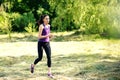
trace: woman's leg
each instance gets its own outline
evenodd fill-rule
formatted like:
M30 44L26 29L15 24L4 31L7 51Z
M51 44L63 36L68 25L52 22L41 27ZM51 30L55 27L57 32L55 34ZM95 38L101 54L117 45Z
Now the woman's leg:
M50 44L51 43L47 42L43 45L43 47L46 53L47 57L47 63L48 69L48 73L51 73L51 49Z
M38 57L39 58L35 59L34 64L31 64L31 73L34 73L34 66L40 61L41 61L43 54L42 43L40 42L38 42Z
M42 60L43 55L42 42L38 42L38 57L39 58L35 59L34 64L35 65L40 61Z

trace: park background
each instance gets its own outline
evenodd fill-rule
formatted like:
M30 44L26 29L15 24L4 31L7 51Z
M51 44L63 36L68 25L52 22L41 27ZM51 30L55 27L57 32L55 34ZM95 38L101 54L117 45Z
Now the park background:
M37 56L37 43L38 29L37 22L41 14L48 14L50 17L51 33L57 36L51 40L53 67L53 73L55 76L55 80L120 80L120 39L120 0L0 0L0 80L43 80L50 80L46 75L47 70L46 63L46 58L45 53L42 61L37 65L35 70L35 74L30 74L29 69L31 64Z

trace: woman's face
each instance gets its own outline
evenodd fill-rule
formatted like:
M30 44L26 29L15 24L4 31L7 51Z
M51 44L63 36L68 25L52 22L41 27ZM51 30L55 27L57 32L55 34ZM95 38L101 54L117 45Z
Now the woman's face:
M44 23L47 24L48 24L50 20L49 17L50 16L46 16L43 20Z

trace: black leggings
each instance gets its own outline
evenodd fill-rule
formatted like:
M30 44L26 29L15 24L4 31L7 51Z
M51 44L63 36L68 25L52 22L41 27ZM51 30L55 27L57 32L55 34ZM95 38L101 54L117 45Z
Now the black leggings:
M39 58L35 59L34 63L35 65L40 61L42 60L43 54L43 48L45 50L47 57L47 66L50 67L51 67L51 50L50 43L48 42L42 42L38 41L38 57Z

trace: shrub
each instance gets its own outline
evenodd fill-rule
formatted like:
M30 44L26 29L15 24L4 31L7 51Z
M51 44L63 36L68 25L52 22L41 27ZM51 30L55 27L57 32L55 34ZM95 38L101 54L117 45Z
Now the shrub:
M15 25L13 27L13 31L25 31L25 27L28 26L29 23L32 23L33 26L35 26L35 20L34 16L30 11L29 13L25 13L22 15L19 14L18 17L15 18L12 24Z
M1 13L0 11L0 32L7 33L9 37L10 40L11 38L12 24L11 23L13 19L12 20L11 14L5 13L7 12L2 11Z

